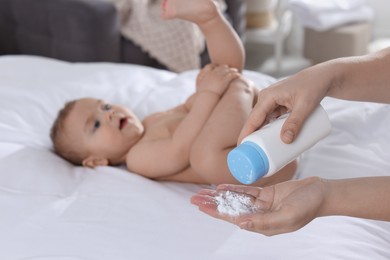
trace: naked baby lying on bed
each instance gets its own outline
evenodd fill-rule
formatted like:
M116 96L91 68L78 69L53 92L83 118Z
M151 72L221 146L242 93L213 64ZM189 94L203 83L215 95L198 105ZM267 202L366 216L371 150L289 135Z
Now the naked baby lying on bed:
M254 88L250 86L242 79L234 79L230 84L228 80L235 77L236 73L225 66L213 67L209 64L199 75L204 79L198 79L198 90L188 98L186 102L167 111L153 114L145 118L142 122L129 110L122 106L109 104L97 99L85 98L69 102L61 112L52 130L52 136L56 151L62 156L73 163L91 167L102 165L117 165L125 162L129 170L150 178L198 183L235 183L234 179L229 173L226 161L227 154L234 146L243 122L256 100ZM272 178L266 178L257 185L290 179L295 172L295 163L291 163ZM207 86L217 86L221 89L206 89ZM221 98L217 91L223 92L228 88ZM213 85L211 81L219 83ZM206 109L209 103L211 108Z
M196 92L182 104L167 111L150 115L141 122L134 114L124 107L110 104L98 99L84 98L67 103L54 124L51 135L56 152L68 161L90 167L105 165L115 165L126 163L128 170L153 179L212 184L227 183L237 183L229 172L226 161L227 153L235 147L240 130L256 101L256 90L240 73L244 63L243 46L236 34L223 17L214 2L210 0L194 0L190 1L176 0L163 1L163 17L184 19L196 23L205 35L212 63L200 71L196 81ZM277 174L259 181L256 185L272 184L292 178L297 165L293 161ZM221 51L220 42L224 43Z

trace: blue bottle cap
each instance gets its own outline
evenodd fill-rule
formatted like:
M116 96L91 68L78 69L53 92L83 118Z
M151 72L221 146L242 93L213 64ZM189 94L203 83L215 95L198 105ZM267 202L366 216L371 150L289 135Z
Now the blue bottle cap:
M228 166L230 171L235 178L241 183L246 184L251 184L268 173L269 168L269 164L268 159L262 148L256 144L252 142L246 141L235 148L229 152L227 159Z

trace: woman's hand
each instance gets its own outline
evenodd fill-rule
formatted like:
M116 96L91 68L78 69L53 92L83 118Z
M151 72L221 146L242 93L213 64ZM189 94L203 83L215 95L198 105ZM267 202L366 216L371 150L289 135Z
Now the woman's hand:
M311 114L318 105L322 99L327 93L328 89L332 83L332 72L327 65L318 65L302 71L295 75L280 81L260 91L258 95L258 101L249 116L242 130L238 139L238 143L241 143L242 139L262 126L283 114L287 112L291 112L283 126L280 134L283 142L290 143L294 141L307 117Z
M222 185L218 186L216 191L210 190L202 190L191 198L191 203L198 206L201 211L213 217L233 223L243 229L263 234L268 236L295 231L304 226L315 218L321 215L321 211L325 201L325 194L323 180L317 177L310 177L310 178L299 180L292 180L263 188L237 185ZM218 209L218 200L215 199L221 191L229 191L250 196L253 202L253 213L245 213L238 216L233 216L220 213Z

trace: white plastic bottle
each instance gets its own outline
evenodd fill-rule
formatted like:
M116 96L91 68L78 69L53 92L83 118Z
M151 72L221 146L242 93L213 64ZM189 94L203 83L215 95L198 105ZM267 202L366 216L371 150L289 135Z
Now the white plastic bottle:
M331 125L327 114L320 104L313 113L307 118L296 139L290 144L284 144L280 137L281 128L289 114L284 115L253 133L244 138L240 144L228 154L227 160L229 169L233 176L240 182L244 184L249 184L253 183L263 176L270 176L298 157L302 153L311 147L330 133Z

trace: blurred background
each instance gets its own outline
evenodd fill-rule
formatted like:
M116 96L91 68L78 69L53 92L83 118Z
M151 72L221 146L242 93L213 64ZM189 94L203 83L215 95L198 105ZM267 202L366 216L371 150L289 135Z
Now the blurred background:
M202 43L203 39L194 26L179 20L161 22L161 0L0 0L0 55L17 54L40 55L73 62L88 62L105 61L137 64L180 72L190 69L195 69L208 63L210 58ZM311 65L331 59L340 57L360 55L375 51L390 45L390 1L380 0L323 0L319 1L309 0L215 0L244 43L247 56L246 69L261 72L276 77L285 77ZM187 62L179 63L182 59Z
M327 0L321 1L299 0L247 0L247 19L245 43L247 58L246 69L258 71L277 77L282 77L290 75L308 66L337 57L360 55L380 49L390 45L390 1L376 0L365 1L361 0L343 0L339 1Z

